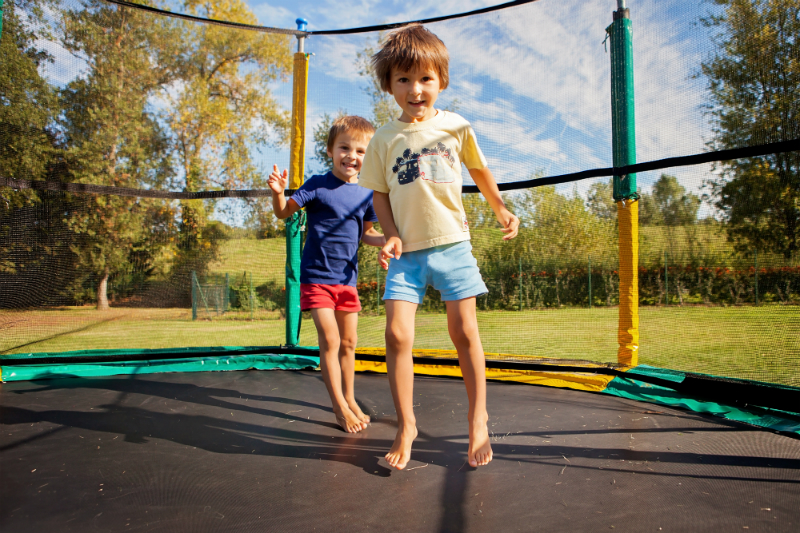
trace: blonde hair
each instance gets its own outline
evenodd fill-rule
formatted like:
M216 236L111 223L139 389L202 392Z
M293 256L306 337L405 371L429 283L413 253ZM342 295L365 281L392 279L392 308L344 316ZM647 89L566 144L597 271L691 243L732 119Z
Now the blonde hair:
M410 24L388 34L381 49L371 59L371 67L380 84L382 90L389 92L393 68L405 72L409 72L418 68L433 70L439 75L441 89L447 88L449 81L449 54L445 45L437 36L419 24Z
M332 153L336 137L342 133L349 133L354 136L360 136L367 139L371 138L375 131L373 125L367 120L359 116L343 116L334 121L329 132L327 140L327 150Z

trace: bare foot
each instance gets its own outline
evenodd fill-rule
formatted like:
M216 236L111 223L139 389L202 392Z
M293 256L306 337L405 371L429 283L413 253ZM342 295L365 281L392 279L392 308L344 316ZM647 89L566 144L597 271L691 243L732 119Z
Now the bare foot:
M487 425L488 417L469 423L469 437L468 460L470 466L474 467L487 465L492 459L493 455L490 443L490 439Z
M385 458L389 465L399 470L405 469L410 458L412 444L418 433L416 426L409 427L400 427L390 451L386 454Z
M358 405L355 401L352 402L348 401L348 405L350 409L360 421L364 424L370 424L370 417L362 411Z
M347 406L343 409L339 410L334 407L334 413L336 418L336 422L348 433L356 433L367 427Z

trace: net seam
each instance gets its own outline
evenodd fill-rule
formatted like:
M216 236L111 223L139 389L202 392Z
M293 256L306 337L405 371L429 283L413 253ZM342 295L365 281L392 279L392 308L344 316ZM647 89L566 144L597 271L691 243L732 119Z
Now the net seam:
M609 167L583 171L561 175L507 183L498 183L499 191L510 191L564 183L599 177L619 176L674 167L695 165L791 152L800 150L800 139L791 140L749 147L715 151L687 156L674 157L619 167ZM185 192L162 191L64 182L16 179L0 176L0 186L16 189L28 189L113 195L148 198L185 200L200 199L243 198L271 197L271 189L230 190ZM467 194L480 192L477 186L462 186L462 193ZM285 194L290 197L295 191L287 188Z

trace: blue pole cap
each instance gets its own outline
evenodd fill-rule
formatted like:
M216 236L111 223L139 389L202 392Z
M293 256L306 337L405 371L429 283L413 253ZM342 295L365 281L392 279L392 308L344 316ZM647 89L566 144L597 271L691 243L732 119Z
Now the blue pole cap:
M298 18L296 19L297 29L299 31L306 31L307 26L308 22L306 19L302 18Z

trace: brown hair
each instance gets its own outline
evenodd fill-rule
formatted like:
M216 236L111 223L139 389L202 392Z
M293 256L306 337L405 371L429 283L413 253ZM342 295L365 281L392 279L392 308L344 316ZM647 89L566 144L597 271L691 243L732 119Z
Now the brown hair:
M329 132L327 140L327 150L332 153L336 137L340 134L346 132L356 136L362 136L368 139L371 138L375 131L373 125L367 120L359 116L342 116L334 121Z
M410 24L388 34L381 49L371 59L371 64L373 71L379 82L382 90L389 92L392 70L397 69L404 72L412 71L417 68L429 69L438 73L440 80L440 89L446 89L449 83L449 56L446 46L437 36L419 24Z

